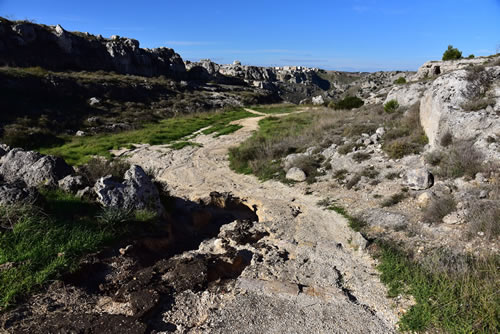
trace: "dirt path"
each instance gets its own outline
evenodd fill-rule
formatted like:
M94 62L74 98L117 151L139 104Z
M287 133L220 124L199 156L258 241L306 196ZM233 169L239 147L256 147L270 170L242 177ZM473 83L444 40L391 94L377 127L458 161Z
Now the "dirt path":
M380 283L372 258L357 246L362 243L360 235L349 228L345 219L334 212L323 209L316 204L322 197L305 194L304 185L288 186L275 181L261 182L253 176L237 174L230 170L227 155L228 149L245 140L258 128L258 121L269 115L253 112L259 116L233 122L244 127L229 135L214 138L210 135L199 134L192 140L203 147L188 147L175 151L163 146L144 145L122 153L128 155L130 161L155 171L158 179L167 183L172 195L195 201L208 197L211 191L229 192L245 200L249 207L256 206L259 223L271 234L262 240L271 251L262 254L263 260L252 262L236 281L236 289L205 313L195 326L184 332L237 333L390 333L395 331L396 316L389 300L385 298L386 288ZM165 313L165 319L173 316Z

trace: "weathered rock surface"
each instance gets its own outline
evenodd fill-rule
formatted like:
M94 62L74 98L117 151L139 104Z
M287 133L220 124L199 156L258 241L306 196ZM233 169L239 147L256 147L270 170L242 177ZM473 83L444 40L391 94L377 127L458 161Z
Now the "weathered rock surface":
M35 200L37 193L35 188L26 188L23 184L18 184L0 183L0 205L13 204L21 202L31 202Z
M404 107L408 107L420 101L426 88L430 85L430 82L418 82L416 83L412 83L401 85L395 85L390 91L384 103L386 103L391 100L395 100L398 101L399 105Z
M160 214L164 212L164 208L160 201L158 190L149 177L140 166L134 165L124 174L124 181L120 183L113 180L111 176L102 177L95 183L94 190L97 196L97 200L105 207L113 207L127 209L151 209L155 210Z
M84 184L83 177L78 175L78 176L69 175L58 181L58 187L67 192L75 193L80 189L84 187Z
M57 186L59 180L74 172L72 167L66 164L64 160L60 158L52 156L46 156L36 152L30 151L26 151L16 148L11 150L0 159L0 174L6 182L14 182L23 181L27 186L34 187L42 185L53 186Z
M406 175L405 183L410 189L415 190L424 190L432 187L434 182L434 178L432 174L428 170L424 168L409 170Z
M306 180L306 176L305 172L300 169L296 167L291 167L286 174L286 179L298 182L302 182Z
M85 33L75 33L66 31L60 26L44 26L27 22L21 24L4 19L0 19L0 39L3 43L4 50L0 55L0 65L24 67L37 66L54 70L79 70L94 71L98 70L111 71L124 74L131 74L147 76L155 76L164 75L168 77L181 77L185 72L185 67L182 58L170 48L145 49L139 48L139 42L133 39L116 37L109 39Z
M463 111L463 104L469 101L466 96L470 83L467 79L467 70L458 70L445 74L434 80L423 96L420 106L420 121L429 141L431 148L439 148L441 139L446 133L450 133L454 140L472 140L475 146L483 152L489 158L499 158L495 146L490 147L489 137L495 138L500 131L500 116L493 110L500 110L500 66L486 68L493 79L493 84L488 93L497 102L491 113L486 110L469 112Z
M429 61L425 63L419 68L417 72L413 78L413 80L419 80L432 77L443 74L455 71L455 70L464 69L472 65L482 65L490 63L494 63L496 60L500 59L500 55L495 57L479 57L471 59L448 60L446 61Z

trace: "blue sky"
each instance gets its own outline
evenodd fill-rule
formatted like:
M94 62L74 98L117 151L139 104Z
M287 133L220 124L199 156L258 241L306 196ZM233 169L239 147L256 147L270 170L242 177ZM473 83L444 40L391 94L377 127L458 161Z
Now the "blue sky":
M209 58L219 63L229 63L238 58L243 64L272 66L291 65L313 66L328 69L362 71L405 69L414 70L427 60L439 59L449 43L462 50L464 54L487 55L495 53L500 46L500 0L417 0L381 1L377 0L283 1L279 0L229 1L222 0L202 1L147 0L137 1L124 0L120 1L92 0L81 1L59 0L0 0L0 15L15 19L32 19L37 22L51 25L60 24L67 30L87 31L94 34L127 36L138 39L143 47L154 47L165 46L173 48L185 59L194 60Z

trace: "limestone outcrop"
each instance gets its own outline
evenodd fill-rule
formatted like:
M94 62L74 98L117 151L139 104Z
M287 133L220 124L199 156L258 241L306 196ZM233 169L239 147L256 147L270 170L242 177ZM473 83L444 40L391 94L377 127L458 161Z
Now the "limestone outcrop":
M175 78L180 77L185 73L185 66L183 60L172 48L141 49L137 40L115 36L109 39L87 33L69 32L63 29L60 25L54 26L41 25L28 22L15 22L0 18L0 38L1 42L0 66L25 67L39 66L51 70L58 70L95 71L99 70L112 71L123 74L130 74L146 76L157 76L162 75Z
M7 182L12 183L21 181L30 187L35 187L43 185L50 186L57 186L59 180L74 172L72 168L62 159L57 157L43 155L37 152L31 151L25 151L15 147L0 159L0 176Z
M149 177L140 166L134 165L125 173L123 182L117 182L113 180L112 176L106 176L99 179L94 186L94 190L97 196L97 200L105 207L113 207L123 209L149 209L156 210L157 214L161 214L165 211L160 201L158 190Z
M491 78L491 87L483 87L483 95L492 101L488 107L473 111L467 110L466 105L471 99L469 92L473 84L467 70L461 69L442 75L433 81L431 86L424 93L420 106L420 121L429 141L431 148L439 148L444 135L448 133L454 140L471 141L475 143L476 148L480 149L488 158L498 158L498 145L495 141L500 131L500 86L499 82L500 76L500 66L483 68Z

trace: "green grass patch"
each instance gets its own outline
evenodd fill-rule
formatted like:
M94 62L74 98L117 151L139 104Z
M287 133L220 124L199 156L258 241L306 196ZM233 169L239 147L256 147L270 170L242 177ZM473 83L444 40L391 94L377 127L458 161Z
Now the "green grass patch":
M80 165L88 161L92 156L97 155L107 157L111 157L110 150L129 147L133 144L147 143L153 145L168 144L174 142L215 123L217 126L226 125L235 120L250 117L255 117L255 115L240 108L235 111L227 112L202 113L194 115L176 117L163 120L157 123L146 125L141 129L112 134L101 134L85 137L75 137L67 138L67 142L61 146L50 148L43 148L39 149L41 153L59 156L72 165Z
M279 160L289 154L294 153L301 149L299 144L293 140L313 122L314 115L310 113L301 113L299 114L293 114L282 117L268 117L259 121L259 130L255 132L252 136L237 147L231 148L229 152L230 167L237 172L245 174L254 174L262 180L267 180L273 178L278 178L283 179L284 173L280 165Z
M455 271L443 271L440 267L432 268L416 263L406 254L395 246L380 242L379 262L378 269L381 273L381 280L387 285L389 297L395 297L402 294L409 294L413 296L416 303L400 319L400 327L402 331L419 332L439 330L448 333L498 333L500 329L500 302L498 286L498 270L500 262L498 257L483 259L465 258L467 268Z
M298 110L299 106L291 104L290 105L286 104L281 104L277 105L273 105L263 106L251 107L251 109L262 113L271 114L280 114L289 113Z
M349 215L345 209L339 206L333 205L331 205L326 209L334 211L343 216L348 220L349 225L354 231L359 232L366 226L366 222L365 222L358 218Z
M185 147L189 146L198 147L202 147L202 145L198 143L187 141L178 141L180 142L176 142L170 145L169 147L176 150L179 150Z
M157 216L149 212L130 213L124 220L100 219L105 215L102 209L94 203L89 202L59 191L41 191L43 199L40 207L30 205L0 206L0 225L9 228L0 230L0 268L3 264L4 269L0 269L0 310L4 309L14 304L19 298L32 292L48 281L57 278L62 274L76 269L80 258L85 254L96 251L105 245L133 231L135 227L144 224L132 224L136 222L154 221Z
M217 124L210 127L202 131L202 133L207 135L210 134L215 133L214 137L217 137L235 132L243 127L243 126L236 124L231 124L227 125L223 123L219 124Z

